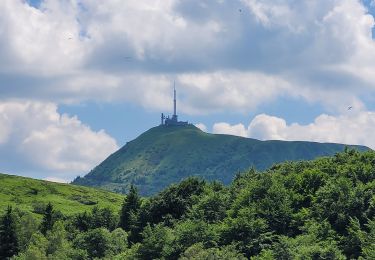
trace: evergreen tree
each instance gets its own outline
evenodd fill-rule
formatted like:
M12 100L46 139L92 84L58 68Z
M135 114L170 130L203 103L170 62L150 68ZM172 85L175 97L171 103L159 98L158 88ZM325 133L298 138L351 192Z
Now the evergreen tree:
M84 232L89 230L92 219L91 215L89 215L86 211L83 213L77 213L79 214L75 217L74 222L75 227L81 231L85 231Z
M137 243L142 241L142 234L141 234L144 227L144 226L140 220L141 218L139 212L140 211L133 212L135 211L131 211L131 213L129 217L129 236L128 238L129 242L133 243Z
M137 189L134 185L131 185L129 193L125 198L122 207L120 214L120 220L119 227L120 227L126 231L130 230L134 223L131 223L134 219L133 215L139 215L137 214L140 208L141 203L140 200Z
M375 218L372 219L374 220L369 220L368 224L366 225L369 230L369 232L365 234L364 244L362 249L363 255L365 259L375 259L375 247L373 246L375 243Z
M45 236L47 232L47 231L51 230L53 226L54 222L53 215L53 207L50 201L46 207L45 211L43 215L43 219L41 225L41 231Z
M344 246L344 252L350 260L351 259L358 259L361 253L362 249L362 242L364 241L365 233L361 229L358 219L354 218L350 218L350 222L347 229L348 234L344 237L342 242Z
M7 259L17 254L19 250L18 245L18 241L16 231L16 224L14 216L12 213L12 207L8 206L7 210L4 216L2 217L0 225L0 259Z

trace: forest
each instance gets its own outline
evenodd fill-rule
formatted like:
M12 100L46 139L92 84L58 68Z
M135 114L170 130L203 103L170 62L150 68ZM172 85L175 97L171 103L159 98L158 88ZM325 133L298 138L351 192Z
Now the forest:
M198 178L188 178L177 184L173 184L156 195L148 198L139 196L137 189L133 185L125 198L120 211L116 212L110 207L94 207L89 211L66 215L55 209L53 203L48 203L39 215L17 208L17 204L11 205L0 215L0 259L161 259L338 259L375 259L375 151L359 152L348 148L334 156L321 158L311 161L289 162L277 164L265 171L259 172L254 169L236 175L230 185L226 186L218 182L208 182Z

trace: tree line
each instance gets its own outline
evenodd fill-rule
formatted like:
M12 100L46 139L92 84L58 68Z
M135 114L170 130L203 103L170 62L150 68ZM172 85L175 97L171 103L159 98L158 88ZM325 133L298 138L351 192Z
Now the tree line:
M65 216L48 203L40 219L31 214L9 206L1 218L0 229L0 259L220 259L375 259L375 152L371 151L360 153L354 150L347 150L332 157L321 158L313 161L289 162L275 165L266 171L258 172L254 169L237 175L228 187L216 182L209 183L197 178L189 178L171 186L153 197L141 199L135 186L131 186L129 192L125 198L120 212L114 212L107 208L94 207L90 212L79 213L72 216Z

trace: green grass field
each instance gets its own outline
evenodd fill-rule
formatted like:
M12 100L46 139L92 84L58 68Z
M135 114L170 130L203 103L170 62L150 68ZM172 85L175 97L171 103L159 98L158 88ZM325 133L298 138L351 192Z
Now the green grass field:
M0 174L0 212L3 213L7 206L10 205L15 208L36 213L41 212L49 201L52 203L55 209L60 211L66 215L71 215L80 212L88 211L95 206L102 207L110 207L114 212L118 212L125 196L98 189L83 187L74 185L57 183L10 175Z

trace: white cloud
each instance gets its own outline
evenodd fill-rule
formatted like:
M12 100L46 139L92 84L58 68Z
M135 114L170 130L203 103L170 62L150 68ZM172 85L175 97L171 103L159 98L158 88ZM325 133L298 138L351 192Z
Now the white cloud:
M24 1L5 0L0 2L0 27L2 31L0 35L0 52L2 54L2 62L0 62L0 69L5 72L14 73L27 74L50 75L65 74L81 66L90 48L86 43L84 39L79 39L80 26L76 18L78 14L77 5L73 4L73 1L43 1L43 9L41 10L31 7Z
M67 183L67 180L66 179L58 178L53 176L49 176L49 177L44 178L44 180L52 182L61 183Z
M183 74L178 77L178 84L183 86L183 90L186 98L182 105L185 112L196 113L221 111L229 109L240 111L244 111L256 108L260 103L270 101L293 90L287 81L280 77L266 75L261 73L226 71L218 71L211 73L205 73Z
M96 1L84 0L82 3L88 11L83 23L86 27L87 33L94 41L93 43L97 49L108 47L108 39L114 39L123 45L115 45L124 55L127 53L132 55L141 60L156 58L171 61L182 54L185 50L190 51L194 51L194 45L197 43L195 39L199 37L198 51L203 46L214 44L215 35L220 31L220 24L214 21L209 21L199 24L193 23L187 20L174 10L175 5L179 2L173 0L157 1L153 1L147 0L142 2L133 0L124 1L110 0L100 3Z
M250 12L254 15L255 19L265 27L282 26L286 26L292 29L291 22L292 18L297 18L292 16L295 15L291 9L292 8L287 1L282 1L274 2L258 0L241 0L248 8Z
M286 127L286 123L284 119L279 118L270 116L263 114L257 116L253 119L248 127L248 136L254 138L262 140L269 140L267 139L276 140L285 140L284 136L280 136L280 129L285 129Z
M207 132L207 128L205 124L201 123L196 124L194 125L199 128L201 130L205 132Z
M28 102L15 101L13 102L0 103L0 134L5 128L8 133L0 145L0 152L1 156L0 161L4 168L9 163L19 162L17 165L21 170L39 172L48 172L50 178L51 172L55 173L54 178L58 178L66 180L70 180L78 174L86 173L118 148L116 141L102 130L97 132L93 131L76 118L65 114L61 115L57 112L57 106L52 103Z
M29 94L27 89L18 95L24 98L39 98L32 95L42 96L48 87L49 97L61 102L70 103L92 100L100 102L125 101L156 110L169 110L174 78L176 82L178 98L178 111L190 114L204 114L229 110L241 112L256 108L261 103L273 101L278 97L288 94L298 96L298 94L287 81L280 77L260 73L227 71L216 71L218 72L182 73L176 78L169 74L136 73L120 75L104 73L97 73L77 74L62 80L53 87L47 86L35 86L35 93ZM305 95L305 91L301 91L300 96Z
M375 127L375 112L364 111L351 114L350 111L345 115L341 115L336 117L324 114L317 117L314 122L307 125L302 125L295 123L288 125L284 119L279 118L266 115L259 115L253 119L249 126L249 136L254 138L267 139L294 140L302 140L324 142L329 142L349 144L355 144L366 145L373 149L375 148L375 133L373 130Z
M214 124L213 131L215 133L229 134L254 138L262 140L292 140L324 142L341 143L345 144L362 145L375 149L375 112L369 111L356 111L348 110L346 114L338 116L332 116L324 114L318 116L311 124L303 125L297 123L287 124L283 118L262 114L258 115L252 120L247 128L242 124L232 125L225 123L220 123Z
M6 142L11 131L11 130L8 124L7 126L8 117L4 114L0 113L0 145Z
M224 134L240 136L246 137L247 135L247 131L244 125L242 124L231 125L227 123L223 122L219 122L221 123L215 123L213 126L213 133L216 134Z
M241 124L235 125L220 123L214 126L214 132L275 139L295 139L365 143L373 147L373 136L368 126L372 126L372 112L359 112L367 109L363 96L371 100L375 93L375 45L372 34L375 19L358 0L329 0L303 1L287 0L191 1L167 0L163 1L111 0L104 1L88 0L43 0L39 10L30 6L23 0L1 0L0 5L0 145L0 163L16 165L20 157L31 170L55 171L76 173L88 170L117 147L115 141L102 131L94 132L76 118L56 113L56 104L91 101L106 102L117 101L135 103L148 109L169 111L172 82L176 79L179 100L178 113L200 114L255 111L260 105L269 104L281 97L294 98L323 104L331 114L345 113L348 106L356 107L358 117L344 116L320 116L310 125L287 124L284 119L260 115L253 120L248 128ZM30 100L25 103L11 100ZM361 138L366 135L370 137L367 141Z
M374 95L375 46L372 36L373 18L359 0L344 0L293 1L289 0L268 1L264 0L212 1L205 3L198 1L187 2L174 0L159 1L111 0L101 2L90 0L74 0L68 1L44 0L39 10L31 7L24 1L5 0L0 2L0 88L1 98L28 98L58 102L77 102L94 99L104 102L118 100L133 102L152 109L164 109L172 80L178 78L179 90L183 95L181 110L186 113L210 113L229 109L233 111L252 109L281 95L295 96L328 105L333 111L343 111L336 96L348 103L352 102L361 103L361 95ZM243 12L239 13L237 8L242 8Z

